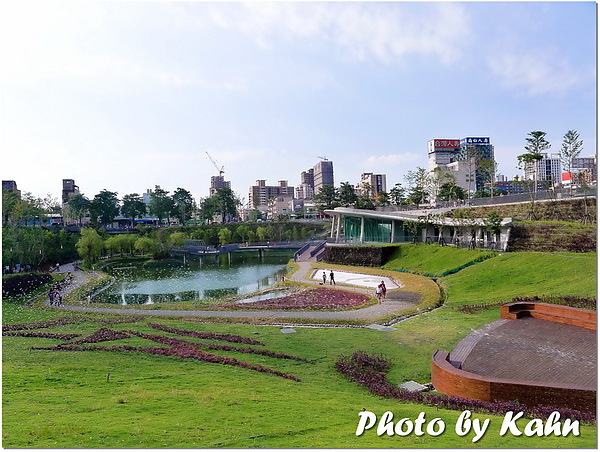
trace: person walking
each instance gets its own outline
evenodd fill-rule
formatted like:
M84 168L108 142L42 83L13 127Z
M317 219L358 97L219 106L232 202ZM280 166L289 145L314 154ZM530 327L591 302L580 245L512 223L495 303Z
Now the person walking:
M378 301L378 303L381 303L382 293L382 289L381 284L377 286L376 290L376 294Z
M327 278L326 273L327 272L323 271L322 276L323 280L323 284L326 284Z
M380 288L381 286L382 292L382 299L384 300L386 299L387 289L385 285L384 281L381 281Z
M333 270L331 270L330 273L330 285L335 285L334 274Z

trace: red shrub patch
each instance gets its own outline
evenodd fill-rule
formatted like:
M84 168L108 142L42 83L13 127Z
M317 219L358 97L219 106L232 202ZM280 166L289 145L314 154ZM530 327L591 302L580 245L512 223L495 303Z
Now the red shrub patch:
M55 333L32 331L6 331L8 332L3 332L2 336L12 336L46 338L66 340L69 340L74 338L80 336L80 334L70 333L63 334L59 333Z
M152 323L147 324L155 329L185 336L195 337L205 339L214 339L237 343L244 343L252 345L264 345L263 343L247 337L229 334L209 333L205 333L173 328L158 324Z
M295 310L312 309L316 310L353 308L362 305L369 301L369 297L363 294L325 288L316 288L282 297L246 303L230 303L217 306L219 308L231 308L261 310Z

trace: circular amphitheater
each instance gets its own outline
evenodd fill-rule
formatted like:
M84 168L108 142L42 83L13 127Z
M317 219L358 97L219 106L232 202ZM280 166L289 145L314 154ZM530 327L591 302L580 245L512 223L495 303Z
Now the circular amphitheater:
M596 411L597 371L597 351L596 312L587 310L543 303L510 303L501 307L501 318L468 335L450 352L437 350L432 358L432 382L435 389L449 395L486 401L517 401L529 406L541 405L589 411Z

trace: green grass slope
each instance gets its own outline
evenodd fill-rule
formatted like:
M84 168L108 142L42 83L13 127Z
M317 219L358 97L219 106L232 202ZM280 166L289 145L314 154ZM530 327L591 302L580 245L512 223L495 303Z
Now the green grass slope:
M595 253L578 254L570 253L554 254L544 253L525 252L521 253L507 253L466 268L458 273L442 278L441 283L446 286L449 296L449 304L479 303L488 301L503 300L509 301L515 296L549 295L591 297L596 297L596 280L597 266Z
M446 246L419 244L401 244L391 258L383 267L384 269L405 270L416 273L438 276L457 269L474 262L483 260L497 255L497 252L479 249L473 250Z

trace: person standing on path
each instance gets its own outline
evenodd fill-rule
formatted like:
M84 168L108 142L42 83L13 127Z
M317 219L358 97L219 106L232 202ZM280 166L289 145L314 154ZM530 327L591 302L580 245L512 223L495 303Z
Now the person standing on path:
M381 283L379 287L381 287L381 291L382 299L384 299L385 301L387 290L387 289L385 285L384 281L381 281Z
M327 278L326 273L324 270L322 276L323 280L323 284L326 284Z
M331 284L335 285L334 274L333 270L331 270L330 275L330 286Z

